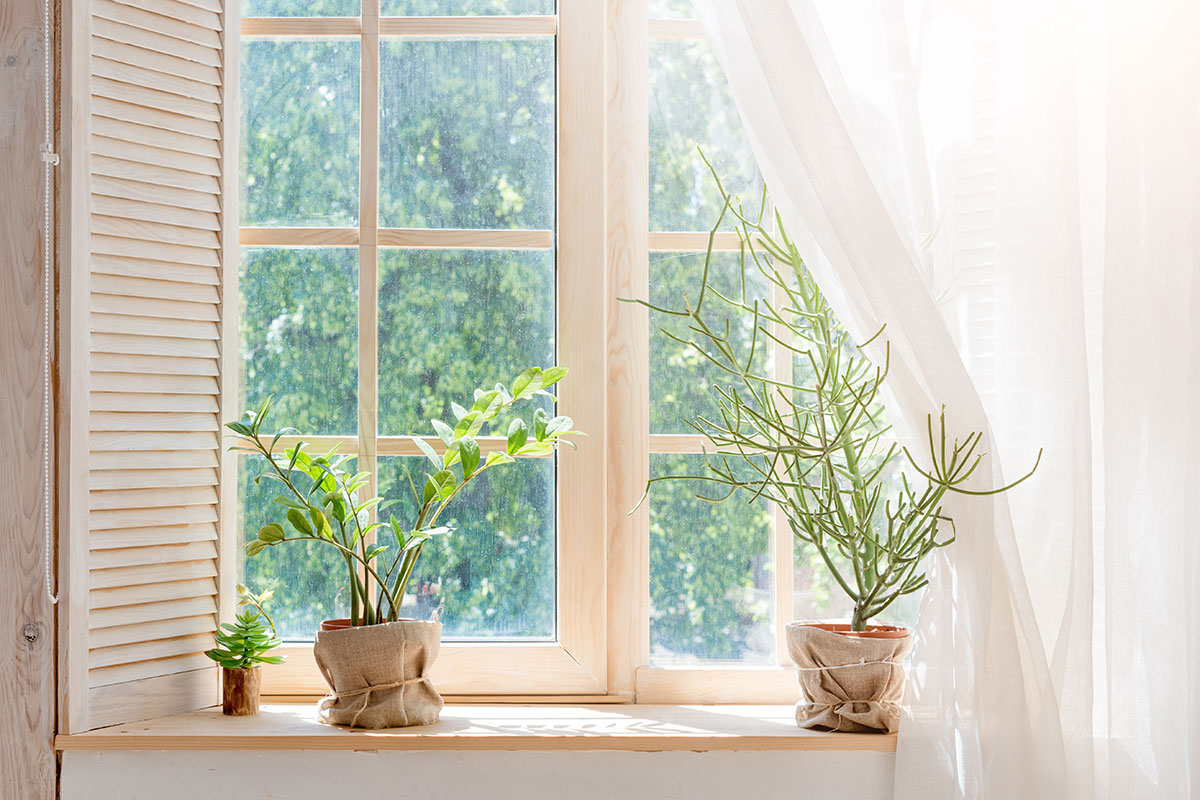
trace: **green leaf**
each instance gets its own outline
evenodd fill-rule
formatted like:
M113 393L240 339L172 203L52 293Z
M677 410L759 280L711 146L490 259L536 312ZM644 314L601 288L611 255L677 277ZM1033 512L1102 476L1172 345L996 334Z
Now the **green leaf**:
M440 468L442 462L432 447L420 437L411 437L414 442L424 455L436 466Z
M453 441L455 437L453 430L442 421L434 419L431 423L436 433L446 446L449 446Z
M533 430L535 439L540 442L544 440L548 420L548 416L542 408L535 409Z
M532 367L519 375L514 379L511 390L513 398L517 400L526 399L532 396L538 389L542 388L542 370L536 367Z
M490 452L487 457L484 464L485 468L495 465L511 463L515 462L516 459L506 453L496 452Z
M480 449L478 444L473 438L464 438L459 443L464 479L470 478L478 466L480 459Z
M443 502L448 499L458 485L457 479L453 472L444 470L435 476L438 483L438 499Z
M439 469L448 468L459 461L460 457L460 445L459 441L455 441L451 446L447 448L439 465Z
M517 451L516 455L534 457L548 456L554 452L554 444L551 442L529 442Z
M526 443L528 436L528 427L524 420L518 418L513 420L509 427L507 434L507 453L514 454Z
M468 412L465 408L456 402L452 402L451 405L452 412L454 413L456 421L461 419Z
M279 524L275 523L270 523L260 529L257 535L258 540L269 544L273 544L283 540L285 537L285 532Z
M548 368L543 371L541 389L545 389L559 382L568 372L568 367L554 366Z
M274 498L273 502L292 508L304 511L307 510L307 506L291 498L281 495Z
M545 427L544 438L551 438L569 432L573 424L572 418L566 416L556 416L549 420Z
M254 540L245 545L247 556L252 557L256 556L264 550L268 545L268 544L259 540Z
M313 529L305 515L299 509L291 508L287 513L287 520L301 533L308 536L313 536Z
M376 544L367 548L365 557L368 562L380 555L388 549L387 545Z
M477 411L471 411L459 420L453 431L453 435L455 439L465 436L474 435L474 432L478 430L475 426L477 422L482 426L482 414Z
M432 476L426 474L426 482L423 489L423 495L422 504L425 505L429 503L438 496L438 485Z
M488 417L498 411L502 402L498 391L490 390L479 394L476 399L474 404L472 410L480 412L483 416Z

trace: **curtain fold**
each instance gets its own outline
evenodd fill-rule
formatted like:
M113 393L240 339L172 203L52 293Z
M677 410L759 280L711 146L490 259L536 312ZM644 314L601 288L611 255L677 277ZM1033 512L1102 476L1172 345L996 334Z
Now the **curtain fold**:
M954 431L984 430L991 450L981 484L1024 473L1041 447L1046 454L1036 476L1008 495L953 504L959 540L934 558L920 616L897 758L896 797L1183 797L1200 790L1190 766L1200 762L1195 677L1200 638L1188 628L1200 609L1197 492L1188 489L1200 475L1200 351L1195 320L1200 312L1200 47L1200 7L1182 0L1112 0L1107 4L981 0L827 2L822 0L693 0L733 91L773 201L831 302L851 331L864 339L884 323L891 346L890 407L902 439L923 432L926 415L945 405Z

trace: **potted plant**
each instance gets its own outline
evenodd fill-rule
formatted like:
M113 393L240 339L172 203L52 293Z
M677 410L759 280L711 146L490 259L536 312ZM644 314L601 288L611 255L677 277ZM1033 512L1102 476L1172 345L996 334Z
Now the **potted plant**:
M222 677L222 710L225 715L234 716L254 715L258 713L261 681L261 664L282 664L284 657L267 654L281 643L276 634L274 624L264 609L273 594L269 590L258 596L242 585L237 585L239 606L248 606L237 614L233 623L223 623L215 634L216 647L204 653L220 665Z
M318 706L322 721L354 727L375 728L430 724L437 720L443 700L427 677L440 647L441 622L400 618L407 587L426 542L452 531L441 520L442 514L467 485L488 471L514 462L517 457L549 456L563 437L574 434L569 416L551 416L538 407L529 421L516 417L509 425L503 448L484 454L476 438L502 413L539 395L554 397L547 391L567 374L567 367L526 369L507 387L499 383L491 390L477 389L470 409L453 402L454 424L431 419L432 427L444 446L442 455L420 437L411 439L429 463L420 490L409 476L417 507L416 518L405 523L391 515L386 522L370 522L371 510L381 506L381 497L360 498L370 474L346 469L351 456L330 452L315 456L302 440L278 453L279 440L296 431L286 427L268 438L262 433L271 405L269 397L257 410L226 426L240 436L234 450L252 453L269 463L271 470L260 477L276 481L283 488L274 501L282 507L280 521L265 525L246 547L251 558L279 544L295 541L319 541L338 551L345 563L350 602L350 618L324 621L314 640L314 656L331 692Z
M774 233L764 223L761 211L754 220L738 209L713 172L725 204L713 234L728 213L734 217L742 244L740 291L718 290L710 273L713 239L693 301L685 294L680 308L667 308L636 300L654 312L679 318L687 327L687 336L662 331L722 370L729 383L715 388L720 414L687 419L687 424L711 444L701 475L658 476L650 481L696 479L712 484L716 491L699 499L722 502L737 494L749 501L765 498L781 508L797 541L815 550L836 584L853 602L853 617L846 623L792 622L785 627L790 655L798 667L803 698L795 709L798 725L845 731L895 731L905 682L901 663L912 645L907 629L871 622L901 597L918 591L928 583L920 565L930 552L955 541L953 521L942 509L947 494L990 495L1008 490L1027 479L1037 467L1007 487L976 489L967 486L983 457L979 431L958 439L948 434L944 407L937 425L928 417L926 462L891 441L879 392L888 374L888 359L875 366L841 326L777 217ZM777 380L769 368L770 350L781 352L795 364L792 381ZM745 287L760 276L778 300L752 296ZM730 332L748 332L749 348Z

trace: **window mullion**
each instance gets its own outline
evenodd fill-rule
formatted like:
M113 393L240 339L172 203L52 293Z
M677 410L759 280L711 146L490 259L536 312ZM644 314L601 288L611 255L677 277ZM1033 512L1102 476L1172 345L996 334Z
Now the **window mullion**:
M371 474L361 492L363 497L373 497L377 493L378 383L378 262L377 229L379 185L379 97L380 63L379 30L380 0L362 0L360 136L359 268L358 361L358 470ZM364 573L368 592L374 594L375 587ZM374 533L366 537L366 544L374 544ZM377 518L373 508L369 513L371 523Z

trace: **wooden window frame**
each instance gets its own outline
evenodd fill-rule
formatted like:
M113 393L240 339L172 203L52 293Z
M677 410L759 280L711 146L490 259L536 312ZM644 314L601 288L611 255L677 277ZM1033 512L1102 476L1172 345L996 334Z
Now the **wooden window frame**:
M593 66L602 60L604 7L602 0L573 0L560 16L381 18L379 0L364 0L361 18L243 18L242 38L321 37L358 37L361 43L360 170L359 226L351 228L240 228L232 247L258 245L300 247L335 246L359 248L358 434L346 437L304 436L318 448L340 442L344 452L356 452L360 469L375 474L378 456L420 456L409 436L379 436L377 424L378 248L524 249L555 252L558 278L558 362L572 367L571 379L559 387L559 409L591 436L577 451L565 449L557 455L558 486L603 486L604 475L603 339L604 307L591 301L603 292L603 199L586 189L603 181L603 76ZM378 228L380 39L557 37L557 230L432 230ZM557 632L555 642L443 643L433 676L447 696L538 695L595 696L606 694L604 587L604 544L600 494L560 491L557 506ZM288 644L281 648L288 661L264 675L264 693L275 695L311 695L326 691L308 644ZM226 392L237 393L237 340L227 342ZM229 548L242 540L235 514L226 513L223 536ZM224 475L225 503L236 503L236 465L231 463ZM500 437L480 438L483 451L504 447ZM224 571L223 595L232 596L232 570ZM375 492L374 477L365 491Z
M705 37L698 20L649 20L646 0L560 0L556 16L381 18L379 0L363 0L362 18L243 18L242 38L360 37L362 60L360 215L358 227L242 227L227 239L227 264L237 264L239 246L352 247L359 248L359 427L357 436L306 436L318 449L340 442L345 452L357 452L362 469L375 473L377 456L420 456L409 436L379 436L376 423L378 289L376 272L378 247L554 250L558 284L558 362L573 369L561 388L559 408L590 435L578 451L565 450L558 455L557 638L555 642L443 643L433 680L450 699L637 701L646 703L785 702L795 697L796 673L787 661L782 622L791 618L793 546L781 510L775 509L770 548L776 565L774 596L777 660L775 666L651 666L649 656L649 516L645 506L630 515L648 479L651 453L701 453L702 436L649 434L649 324L645 310L616 299L647 296L650 252L700 252L708 248L708 231L649 231L648 58L651 39ZM380 38L518 37L557 37L557 230L426 230L377 227ZM276 696L307 696L326 692L308 644L287 644L288 663L265 672L264 693ZM237 323L227 319L223 387L227 398L237 398ZM236 514L223 513L223 559L239 559ZM224 508L236 503L236 459L226 459L222 476ZM222 617L230 615L234 569L222 568ZM736 233L717 234L714 250L737 252ZM500 436L480 438L482 449L503 448ZM226 285L236 298L236 274Z

